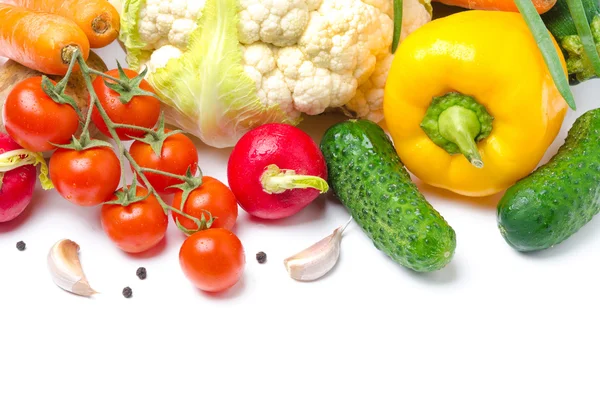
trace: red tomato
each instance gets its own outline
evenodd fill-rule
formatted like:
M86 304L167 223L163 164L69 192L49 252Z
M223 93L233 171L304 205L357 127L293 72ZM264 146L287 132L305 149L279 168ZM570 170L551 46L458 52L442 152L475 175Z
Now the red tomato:
M245 256L243 246L236 235L226 229L212 228L195 233L185 240L180 250L179 256L180 264L185 275L198 289L209 292L217 292L225 290L236 284L241 277L245 263Z
M198 154L195 146L191 139L184 135L179 133L168 137L163 144L160 158L156 155L149 144L138 141L133 142L130 148L130 152L137 164L141 167L153 169L179 175L185 175L189 167L195 173L198 161ZM160 193L174 193L175 189L166 189L169 187L181 183L179 179L146 172L145 175L156 191Z
M183 212L199 219L206 214L203 210L209 211L215 219L212 228L222 228L231 230L235 225L238 215L238 207L236 199L231 190L224 184L218 180L205 175L202 179L202 185L191 192L186 201ZM196 228L195 222L172 211L172 216L175 221L179 220L180 224L186 228L192 230ZM183 193L180 189L175 195L172 205L174 208L181 209L181 204Z
M137 96L125 105L119 100L120 94L106 86L103 77L99 76L94 79L93 84L94 90L98 97L102 106L112 121L118 124L126 124L149 128L153 128L156 124L160 115L160 103L158 99L148 96ZM119 128L115 130L121 140L132 140L127 136L140 137L145 136L145 132L134 129ZM111 137L107 127L96 107L92 111L92 120L99 130L106 136ZM140 84L140 88L146 91L154 93L153 89L147 81L143 80ZM125 68L125 73L129 78L133 78L137 76L136 72ZM120 75L116 69L105 73L116 78Z
M168 224L168 218L156 198L152 195L142 201L137 202L125 207L113 204L104 204L101 213L101 218L102 226L105 232L114 243L122 250L129 253L137 253L145 251L155 246L164 238ZM148 191L143 187L138 186L136 190L136 196L141 197L147 195ZM114 195L112 199L117 199Z
M77 132L79 125L79 117L71 105L55 103L41 88L42 76L27 78L16 84L6 98L2 115L6 131L23 148L36 152L49 151L57 148L52 144L66 144L70 142L72 135ZM52 80L53 85L57 84Z
M49 167L49 175L55 187L61 196L75 204L82 206L95 206L109 200L118 187L121 173L119 161L113 150L107 147L95 147L80 151L66 149L57 149L50 158Z

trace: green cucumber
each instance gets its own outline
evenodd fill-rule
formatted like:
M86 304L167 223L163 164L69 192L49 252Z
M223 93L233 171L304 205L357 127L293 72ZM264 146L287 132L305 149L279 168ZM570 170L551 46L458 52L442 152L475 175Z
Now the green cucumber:
M563 145L551 160L507 190L497 206L497 220L500 231L507 243L517 250L522 252L542 250L557 245L571 236L592 219L600 210L600 108L587 112L577 119L573 125Z
M428 272L443 268L453 257L456 245L455 232L442 217L426 200L414 184L399 158L390 139L377 124L364 120L352 120L333 125L326 133L321 142L321 148L327 164L329 184L340 200L378 249L382 251L399 264L418 272Z
M572 85L597 77L593 67L585 53L581 38L578 34L576 26L569 9L567 0L557 0L557 3L547 12L541 15L543 21L556 40L562 50L566 60L569 77ZM596 49L600 54L600 7L597 0L581 0L589 24L593 39L596 44Z

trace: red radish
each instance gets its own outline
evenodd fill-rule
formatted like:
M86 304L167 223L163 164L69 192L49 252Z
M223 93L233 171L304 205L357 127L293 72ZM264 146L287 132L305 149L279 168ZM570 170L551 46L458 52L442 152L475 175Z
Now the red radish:
M5 222L13 220L24 211L31 201L36 181L36 167L30 163L14 168L19 162L13 163L8 160L8 156L2 156L2 154L18 150L24 150L10 136L0 133L0 171L4 169L11 169L5 172L0 172L0 222Z
M313 201L322 193L327 192L327 167L323 156L315 142L302 130L286 124L265 124L246 133L233 149L228 164L228 182L241 207L251 215L265 219L280 219L294 215Z

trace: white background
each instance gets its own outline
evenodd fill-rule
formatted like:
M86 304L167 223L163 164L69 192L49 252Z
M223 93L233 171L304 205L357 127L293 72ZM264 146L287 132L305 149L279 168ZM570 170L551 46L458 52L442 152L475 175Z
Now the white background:
M246 247L247 264L242 282L226 293L214 296L196 291L184 277L178 265L178 251L184 237L171 223L165 243L145 255L132 256L122 253L110 243L99 225L99 209L80 209L66 202L54 191L37 191L30 208L16 222L0 225L0 396L349 396L600 396L600 330L598 303L600 299L600 222L597 218L561 246L537 254L521 255L507 246L497 230L494 208L500 196L483 199L463 198L419 185L426 196L456 230L458 245L454 261L446 268L433 274L416 274L393 263L375 249L355 223L348 228L343 241L341 261L330 275L314 283L299 283L289 279L281 260L320 239L345 222L349 214L332 197L322 197L297 216L279 222L257 222L241 211L236 232ZM82 263L93 287L102 293L90 300L63 292L51 282L45 258L54 241L68 237L80 243ZM568 114L562 133L547 155L554 154L577 115L600 104L598 80L574 88L579 110ZM215 150L199 144L200 165L205 173L226 182L227 150ZM317 138L336 118L329 116L310 120L302 125ZM115 57L124 58L117 44L99 52L111 68ZM259 249L268 253L268 263L260 266L253 257ZM138 266L146 266L149 278L142 282L134 275ZM120 293L124 286L133 288L134 298L127 300ZM28 244L25 252L16 251L15 243L22 239Z

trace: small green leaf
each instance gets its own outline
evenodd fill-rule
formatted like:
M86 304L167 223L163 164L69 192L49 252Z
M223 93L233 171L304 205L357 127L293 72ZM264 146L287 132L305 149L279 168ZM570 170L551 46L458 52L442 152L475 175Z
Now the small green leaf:
M71 150L82 151L96 147L106 147L113 148L113 146L108 142L96 139L91 139L90 135L87 129L82 132L79 139L73 136L70 144L59 144L51 143L54 147Z
M167 187L169 189L177 189L182 190L181 208L178 208L182 211L189 196L192 191L198 188L202 185L202 174L200 169L198 166L199 173L200 171L200 176L193 176L191 172L191 168L188 168L185 181L179 184Z
M63 90L58 89L47 76L43 75L42 78L42 89L46 95L48 95L55 103L62 104L67 104L71 106L75 111L80 119L84 117L83 116L74 98L60 91Z
M189 216L187 218L194 221L197 227L194 231L184 227L180 222L179 219L176 219L176 224L179 229L184 232L188 236L202 230L205 230L211 228L213 223L215 219L209 211L203 210L204 213L202 214L200 219ZM205 214L207 214L209 219L207 221Z
M124 81L128 81L130 80L128 76L126 74L122 66L118 60L117 61L117 66L119 77L120 80Z
M182 232L188 236L193 234L200 230L201 230L201 226L200 221L199 221L195 219L193 220L196 222L197 228L196 230L191 230L186 228L180 223L179 219L176 219L176 225Z

